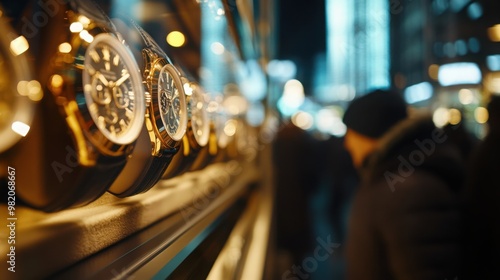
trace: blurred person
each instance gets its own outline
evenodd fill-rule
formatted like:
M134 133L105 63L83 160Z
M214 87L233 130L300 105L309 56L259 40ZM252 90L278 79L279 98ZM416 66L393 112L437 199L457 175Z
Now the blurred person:
M489 114L489 132L474 154L471 163L470 175L464 192L465 196L466 225L467 239L466 247L467 249L466 260L463 267L465 268L465 279L499 279L500 275L500 220L498 216L500 213L500 159L500 96L493 96L487 107Z
M348 222L354 194L359 183L359 179L356 171L352 163L350 155L343 145L344 138L332 137L324 143L328 146L324 149L328 159L324 172L327 178L327 183L328 193L324 194L328 196L328 204L325 211L328 216L332 241L341 245L331 257L331 275L330 279L345 279L345 268L346 264L345 255L345 248Z
M275 213L276 223L276 241L278 264L276 271L278 277L293 265L302 263L303 259L308 256L310 248L314 248L314 238L311 227L309 200L312 194L319 184L319 169L320 164L316 154L318 143L310 134L288 122L278 133L276 140L273 145L273 156L276 192Z
M459 153L454 146L447 142L447 135L440 129L436 128L430 117L408 117L407 106L399 94L387 91L378 90L352 101L344 116L344 122L348 128L345 138L345 146L352 156L354 164L360 174L361 182L354 199L349 225L347 240L347 279L379 280L402 279L435 280L454 279L458 276L462 253L460 227L461 223L458 192L463 181L464 170Z

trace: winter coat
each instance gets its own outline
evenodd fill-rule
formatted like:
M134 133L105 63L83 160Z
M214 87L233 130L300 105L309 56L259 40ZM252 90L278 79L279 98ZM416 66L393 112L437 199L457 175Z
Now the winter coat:
M478 148L473 157L471 165L470 176L464 192L465 203L466 225L465 229L466 235L466 259L463 266L466 274L463 279L474 279L495 280L500 278L500 181L499 177L500 173L500 129L496 129L491 131Z
M463 182L464 170L459 153L454 146L447 143L447 135L441 130L436 128L430 118L407 119L398 124L382 137L379 147L367 160L361 175L363 179L354 201L349 228L347 246L347 280L389 280L396 279L435 280L455 279L458 275L462 253L460 228L461 224L459 201L457 191Z

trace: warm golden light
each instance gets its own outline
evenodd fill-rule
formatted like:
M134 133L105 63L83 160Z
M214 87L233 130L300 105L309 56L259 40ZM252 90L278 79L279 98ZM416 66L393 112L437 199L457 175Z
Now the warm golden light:
M219 104L218 103L214 101L210 101L207 107L207 112L212 113L213 113L217 111L219 107Z
M167 43L173 47L180 47L184 45L186 40L184 34L178 31L173 31L169 33L166 38Z
M476 121L480 124L483 124L487 122L489 118L489 114L487 109L483 107L477 107L474 113Z
M52 76L50 80L51 86L54 88L58 88L62 87L63 83L63 79L61 75L56 74Z
M29 49L29 44L25 37L24 36L20 36L15 39L11 41L10 46L11 52L16 56L20 55L25 52Z
M437 81L438 80L439 66L435 64L433 64L429 66L428 70L428 74L430 78Z
M67 53L71 52L72 48L70 44L67 42L63 42L65 43L60 44L58 48L59 52L63 53Z
M488 35L491 41L496 42L500 42L500 24L497 24L489 28L488 29Z
M17 85L17 90L20 95L24 96L28 96L29 93L27 85L28 85L28 81L19 81Z
M25 137L28 133L30 129L30 126L22 122L18 121L14 122L13 122L11 126L12 131L13 131L23 137Z
M78 20L81 24L85 26L89 24L90 24L90 19L83 15L80 15L78 18Z
M227 121L224 128L224 132L227 136L231 137L235 135L237 126L235 125L237 124L235 120L230 120L228 121Z
M193 89L189 83L184 83L183 87L184 89L184 91L187 96L191 96L193 92Z
M452 125L456 125L460 123L462 118L461 116L461 112L457 109L453 108L449 110L449 123Z
M78 33L82 31L83 29L84 28L82 23L80 22L73 22L70 26L70 31L73 33Z
M94 38L87 30L82 30L84 31L81 31L79 35L81 39L85 40L87 43L91 43L92 42Z
M461 89L459 92L459 100L463 105L467 105L471 104L474 100L474 93L469 89Z
M43 93L41 84L37 80L33 80L29 82L28 82L27 86L28 92L28 97L33 101L40 101L43 97Z
M202 102L198 102L196 105L196 108L200 110L203 109L204 105Z
M248 104L247 100L243 97L242 96L234 95L235 96L230 96L226 97L223 103L223 105L226 109L229 114L234 115L239 115L245 113L248 109Z
M436 109L433 115L433 121L436 126L440 128L443 127L449 122L450 118L450 113L448 109L446 108L441 107L437 109Z

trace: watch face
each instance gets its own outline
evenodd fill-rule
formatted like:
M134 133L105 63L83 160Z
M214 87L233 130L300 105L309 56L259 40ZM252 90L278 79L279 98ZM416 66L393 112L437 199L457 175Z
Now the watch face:
M194 136L197 142L200 146L204 146L208 143L210 130L208 116L206 109L206 102L203 94L198 86L193 86L192 94L189 102L189 106L191 119L191 124Z
M100 132L110 140L118 144L129 144L136 140L143 126L145 111L144 93L137 65L127 48L117 39L109 34L98 34L86 50L84 65L83 79L85 98L90 113Z
M185 94L180 79L175 70L169 63L161 69L158 80L158 101L161 118L167 133L173 140L177 141L181 140L185 133L187 124L187 112Z

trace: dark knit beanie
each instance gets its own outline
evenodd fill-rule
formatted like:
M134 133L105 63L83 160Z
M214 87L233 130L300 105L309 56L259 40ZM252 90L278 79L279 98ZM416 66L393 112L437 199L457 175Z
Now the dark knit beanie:
M343 121L347 127L363 135L373 138L379 138L384 134L394 125L407 117L407 105L401 96L394 92L382 90L376 90L354 100L349 106L344 114Z

